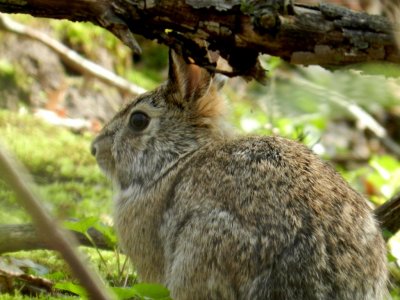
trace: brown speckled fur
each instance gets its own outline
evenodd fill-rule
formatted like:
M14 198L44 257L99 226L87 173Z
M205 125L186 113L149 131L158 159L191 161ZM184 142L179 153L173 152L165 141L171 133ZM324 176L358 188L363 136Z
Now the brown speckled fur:
M140 96L114 117L92 144L100 166L119 188L115 210L115 224L124 250L131 258L142 280L164 284L170 289L172 297L177 300L191 299L381 299L387 297L387 277L385 245L378 227L365 200L348 185L332 168L301 144L279 137L230 137L221 122L222 106L206 72L195 66L186 65L178 56L172 54L173 59L168 82L152 92ZM131 113L140 110L152 118L149 126L142 132L133 132L128 123Z

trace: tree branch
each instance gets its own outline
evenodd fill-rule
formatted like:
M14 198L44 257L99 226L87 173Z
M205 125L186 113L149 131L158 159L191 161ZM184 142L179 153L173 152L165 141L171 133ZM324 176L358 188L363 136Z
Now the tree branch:
M207 49L216 50L228 61L232 68L231 72L223 72L229 75L245 75L260 78L264 75L257 63L257 57L259 52L278 56L294 64L316 64L327 67L344 65L369 61L384 61L400 63L400 56L397 50L395 41L391 33L391 24L385 18L352 11L343 7L324 4L317 6L295 5L291 14L283 12L279 9L274 9L274 3L280 3L284 0L245 1L235 0L230 1L212 0L203 1L181 0L142 1L136 0L71 0L67 1L55 0L2 0L0 4L0 11L8 13L27 13L34 16L82 21L88 21L108 29L134 50L138 51L136 42L133 38L132 33L140 34L149 39L154 39L194 59L196 63L210 69L216 69L215 63L207 56Z
M42 239L35 228L32 224L0 224L0 254L8 252L22 251L44 249L54 250L53 246ZM102 234L93 228L90 228L88 232L94 243L97 248L105 250L114 250L107 244L106 240ZM93 244L81 233L70 231L75 237L79 244L83 246L93 247Z

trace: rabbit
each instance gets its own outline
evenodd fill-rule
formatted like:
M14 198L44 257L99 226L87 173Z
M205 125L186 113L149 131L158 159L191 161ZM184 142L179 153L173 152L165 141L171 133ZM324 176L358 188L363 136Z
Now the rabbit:
M341 299L383 299L388 298L386 248L379 227L366 200L349 186L334 169L301 143L277 136L234 136L224 122L224 105L208 71L185 60L179 55L170 50L170 63L167 81L154 90L140 95L114 116L93 141L91 150L103 172L113 181L118 190L115 201L114 221L123 251L130 257L142 281L164 284L169 290L173 299Z

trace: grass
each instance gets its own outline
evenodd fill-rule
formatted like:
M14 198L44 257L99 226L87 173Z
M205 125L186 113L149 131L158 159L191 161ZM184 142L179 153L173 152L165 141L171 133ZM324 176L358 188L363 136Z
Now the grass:
M25 165L31 174L40 194L44 200L43 204L51 214L61 221L73 218L79 219L94 216L105 223L110 223L112 208L112 189L111 185L100 172L94 159L89 152L89 145L94 136L90 134L78 135L62 128L57 128L41 121L30 115L23 115L0 110L0 142ZM56 280L67 281L73 280L67 267L62 259L53 251L38 250L27 252L23 251L10 254L13 258L28 259L48 269L48 273L42 276L46 277L61 271L61 277ZM0 223L9 224L26 223L30 222L30 217L15 200L14 193L0 180L0 201L2 209L0 211ZM116 264L115 253L108 251L102 251L103 255L109 266L103 266L95 249L83 248L83 250L104 276L112 281L117 281L118 274L110 267ZM0 294L0 299L32 299L22 295L17 290L14 295ZM40 299L58 299L60 298L41 294Z
M89 151L89 146L93 136L89 134L77 135L65 129L56 127L46 124L32 116L0 111L0 131L1 141L6 147L11 152L22 162L31 173L35 182L38 186L39 192L46 200L45 204L59 219L87 217L89 215L111 214L111 206L112 190L111 185L101 173ZM0 200L6 209L0 212L0 223L27 222L27 216L16 203L14 195L0 181Z

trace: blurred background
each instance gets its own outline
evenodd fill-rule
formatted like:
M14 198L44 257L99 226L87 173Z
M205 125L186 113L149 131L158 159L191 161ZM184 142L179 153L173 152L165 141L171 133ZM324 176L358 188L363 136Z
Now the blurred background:
M290 65L276 57L262 56L261 60L267 72L268 80L266 85L237 78L229 79L222 90L222 95L228 104L227 118L239 134L277 134L301 141L334 166L356 190L365 195L373 207L380 205L400 192L400 67L386 64L369 64L329 70L315 66L303 67ZM118 109L133 98L133 94L100 80L83 69L67 62L61 55L39 41L4 30L0 30L0 140L31 172L48 209L69 228L71 219L76 219L82 226L80 230L85 231L86 225L112 227L112 186L101 174L89 151L89 144L104 123L112 117ZM142 56L133 55L129 49L107 31L91 24L33 18L25 15L12 15L12 19L63 44L71 50L127 80L138 87L149 91L167 78L168 48L155 42L136 37L143 50ZM36 296L48 299L66 297L64 293L58 294L37 286L34 282L10 275L9 268L17 268L24 274L49 281L70 294L80 294L74 288L75 283L64 263L53 251L35 250L0 255L0 299L22 299ZM135 270L127 265L122 255L89 247L83 249L111 286L123 286L136 282ZM16 203L14 195L4 183L0 181L0 224L21 224L30 222L28 214ZM400 268L400 235L385 233L387 238L392 281L391 292L394 299L400 299ZM380 8L375 1L331 0L335 4L379 14ZM112 245L116 245L115 235L107 231ZM312 0L302 0L303 4L317 4Z

